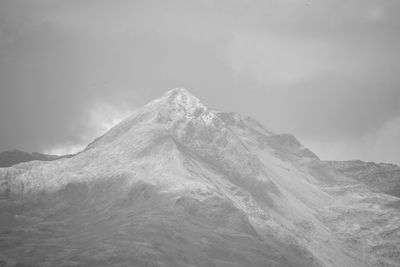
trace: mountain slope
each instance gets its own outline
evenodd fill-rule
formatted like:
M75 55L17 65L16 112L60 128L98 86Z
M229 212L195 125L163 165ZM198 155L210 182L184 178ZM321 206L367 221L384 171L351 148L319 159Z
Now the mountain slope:
M321 161L292 136L275 134L249 117L209 109L184 89L176 89L151 102L92 143L82 152L72 157L50 162L35 162L19 164L10 168L0 169L1 213L1 252L4 262L10 265L19 263L46 266L251 266L399 266L399 245L400 213L395 207L397 199L386 195L372 192L352 178L339 174L326 163Z
M377 163L355 160L353 161L332 161L328 162L330 166L339 172L345 175L353 178L366 185L376 192L383 192L400 198L400 167L394 164Z

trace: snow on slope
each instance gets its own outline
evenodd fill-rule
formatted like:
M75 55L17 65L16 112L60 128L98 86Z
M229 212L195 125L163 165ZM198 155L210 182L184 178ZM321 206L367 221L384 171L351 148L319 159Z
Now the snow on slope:
M94 141L82 152L69 159L63 159L52 162L38 162L19 164L11 168L0 169L1 190L6 198L2 205L13 207L19 203L39 202L46 208L38 208L39 218L16 208L0 217L32 227L28 221L62 217L64 209L72 214L70 220L58 219L68 230L68 234L74 236L80 231L72 226L84 216L81 223L93 224L98 223L123 234L134 246L130 248L136 256L132 260L120 255L119 260L157 266L266 266L306 266L398 266L400 262L399 235L400 221L395 198L372 192L352 178L339 174L298 142L292 135L277 135L249 117L209 109L184 89L174 89L150 103ZM93 251L83 256L75 251L56 251L53 259L37 260L31 262L52 264L73 261L79 264L114 262L109 254L101 261L94 255L99 248L111 244L116 256L124 249L113 237L95 238L102 233L95 231L81 242L89 242ZM29 262L31 257L22 252L24 246L6 247L4 255L8 260L23 255L23 259ZM147 221L152 229L130 226L128 219ZM182 240L172 241L162 236L165 231L181 236ZM164 246L167 242L172 250L166 251L150 246L155 240ZM210 249L215 248L224 243L224 249L210 256ZM40 247L34 257L48 253L48 249ZM7 226L7 240L15 237ZM56 204L43 203L42 195ZM15 215L26 218L24 222L15 219ZM55 225L52 230L63 236ZM41 240L35 236L32 246ZM182 248L180 242L186 242L187 248ZM204 240L205 244L197 244L197 240ZM50 239L56 244L62 241Z

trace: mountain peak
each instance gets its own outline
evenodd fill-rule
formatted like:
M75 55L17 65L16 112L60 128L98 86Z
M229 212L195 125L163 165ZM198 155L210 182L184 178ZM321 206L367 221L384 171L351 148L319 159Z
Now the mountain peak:
M190 109L194 107L200 107L198 106L204 107L204 106L197 97L194 96L190 93L184 88L175 88L165 93L159 100L166 103L171 104L177 107L182 107L186 109Z
M291 134L275 135L251 118L234 113L208 109L185 89L176 88L150 103L94 141L83 151L70 158L49 162L33 162L9 168L0 168L0 222L1 238L0 265L11 266L30 264L37 266L58 266L64 263L85 266L95 262L98 266L118 265L217 266L223 262L228 266L321 266L326 267L349 266L399 266L400 244L400 218L398 198L380 192L388 192L398 197L396 169L387 167L341 164L334 168L321 161L303 146ZM21 231L29 231L29 247L36 249L27 251L25 242L21 242ZM87 248L83 253L70 249L87 243ZM154 237L169 249L154 246ZM78 225L97 225L87 231ZM50 238L53 246L43 246ZM55 238L48 233L57 233Z
M178 96L186 95L188 96L196 98L194 96L189 93L191 92L188 92L186 88L175 88L173 89L168 91L163 95L169 96L173 96L171 97Z

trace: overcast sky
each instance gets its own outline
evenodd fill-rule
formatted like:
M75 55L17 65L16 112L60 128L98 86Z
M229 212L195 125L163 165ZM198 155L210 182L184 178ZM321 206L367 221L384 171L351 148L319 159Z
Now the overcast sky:
M133 111L172 88L185 87L207 106L222 110L239 112L252 116L274 131L291 133L323 159L359 159L400 164L400 0L325 0L206 1L196 0L167 1L99 0L0 0L0 150L16 149L53 153L66 153L76 151Z

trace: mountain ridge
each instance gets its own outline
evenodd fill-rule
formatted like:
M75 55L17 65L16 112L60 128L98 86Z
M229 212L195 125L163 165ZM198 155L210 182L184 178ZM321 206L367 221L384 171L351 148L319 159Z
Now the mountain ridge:
M3 196L1 219L14 223L0 223L0 228L4 233L5 247L3 255L10 267L17 257L25 264L50 265L120 266L124 264L143 266L261 266L275 266L395 266L400 261L399 242L400 212L393 206L398 199L384 194L373 192L353 178L339 173L327 163L321 161L292 135L276 134L249 117L208 108L184 89L175 89L148 104L89 145L84 151L72 157L50 162L29 162L0 170L0 192ZM42 258L51 243L54 249L52 258ZM94 225L85 235L80 229L83 225ZM86 247L82 252L75 249L84 243ZM28 247L36 250L32 255L26 252ZM24 231L20 232L14 225L20 225ZM22 245L11 245L20 240Z
M328 164L340 173L353 178L361 182L366 185L373 190L377 192L381 192L398 197L400 197L400 166L394 164L388 163L384 163L366 162L358 160L354 160L350 161L327 161Z

